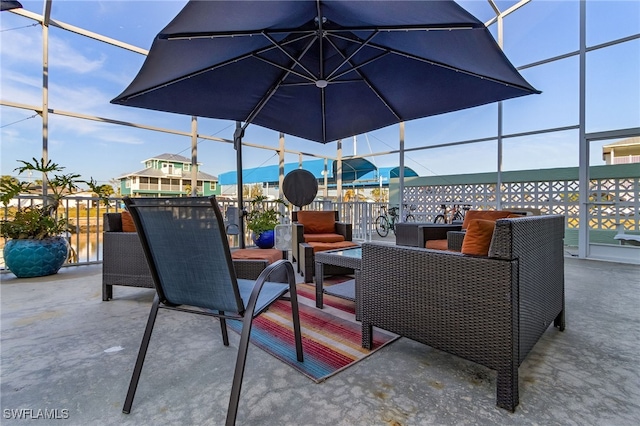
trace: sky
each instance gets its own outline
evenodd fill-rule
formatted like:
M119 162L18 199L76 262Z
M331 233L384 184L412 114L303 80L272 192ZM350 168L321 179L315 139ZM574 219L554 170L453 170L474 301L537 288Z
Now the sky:
M59 111L66 111L185 132L191 129L190 117L109 104L131 82L145 60L143 55L111 46L55 27L50 27L49 107ZM102 183L143 168L143 160L166 152L191 157L191 138L51 114L49 129L49 158L87 179L92 177ZM587 133L640 126L640 38L592 52L587 56ZM143 49L149 49L153 38L182 8L186 1L87 1L53 0L52 19L110 37ZM504 52L516 67L578 50L579 4L577 0L534 0L505 19ZM503 134L511 134L578 124L578 57L574 56L537 67L521 70L522 75L543 94L503 101L504 121ZM42 28L32 20L3 11L0 15L0 100L26 105L42 105ZM496 136L498 105L493 104L405 123L405 145L407 149L471 139ZM504 145L503 170L578 166L578 133L576 129L546 134L506 139ZM423 176L496 171L496 142L484 142L478 144L409 152L404 163ZM0 106L0 175L13 175L17 161L42 156L42 120L33 110ZM640 33L640 1L605 1L587 0L587 45L592 46ZM245 142L275 148L269 151L245 146L243 156L245 169L277 164L278 133L250 124L245 133ZM398 148L399 126L395 125L343 141L343 155L387 152ZM234 170L236 154L231 144L199 140L198 159L204 172L215 175ZM336 157L336 143L324 145L286 136L286 149ZM198 119L198 131L203 134L232 140L235 123L222 120ZM486 0L458 1L484 23L495 14ZM398 154L377 156L369 159L379 167L398 166ZM27 11L42 15L43 1L21 1ZM601 164L601 143L592 145L592 164ZM505 10L517 1L496 1L500 10ZM285 162L298 162L298 155L286 154ZM490 28L496 38L495 25Z

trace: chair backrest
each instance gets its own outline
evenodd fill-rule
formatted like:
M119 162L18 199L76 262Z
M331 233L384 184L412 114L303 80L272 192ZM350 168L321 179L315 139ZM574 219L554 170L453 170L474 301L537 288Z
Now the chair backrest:
M125 198L125 203L131 213L154 279L159 298L163 303L171 305L187 305L238 314L244 313L244 306L240 295L226 235L222 215L215 197L149 198Z
M312 211L310 210L301 210L297 211L293 211L291 212L292 218L292 222L298 222L298 213L304 211ZM338 222L339 222L339 212L337 211L333 211L334 213L335 221Z

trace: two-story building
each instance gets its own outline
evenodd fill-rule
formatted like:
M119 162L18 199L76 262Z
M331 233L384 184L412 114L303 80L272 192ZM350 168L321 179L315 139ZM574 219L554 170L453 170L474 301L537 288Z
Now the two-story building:
M183 196L191 194L191 159L179 155L165 153L142 161L144 169L121 176L117 178L120 182L120 195L125 196L160 197ZM220 191L217 177L200 171L200 163L198 163L197 180L197 194L202 196L219 195Z

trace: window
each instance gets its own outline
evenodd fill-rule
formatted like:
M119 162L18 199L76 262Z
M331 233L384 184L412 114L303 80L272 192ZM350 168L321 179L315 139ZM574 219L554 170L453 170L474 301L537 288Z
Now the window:
M210 184L210 190L215 191L216 189L217 183L213 181L211 181Z

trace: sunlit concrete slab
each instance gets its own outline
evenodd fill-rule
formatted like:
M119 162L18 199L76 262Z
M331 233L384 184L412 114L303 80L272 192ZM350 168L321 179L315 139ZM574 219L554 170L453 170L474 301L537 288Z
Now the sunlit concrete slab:
M318 385L254 346L250 348L237 424L266 425L399 425L521 424L632 425L640 419L640 279L640 266L582 260L566 256L566 332L549 328L519 369L520 404L513 414L495 406L495 372L408 339L402 339ZM63 268L56 276L18 280L11 274L1 275L1 391L2 425L26 424L16 417L57 416L66 420L42 421L37 424L94 425L218 425L225 420L238 336L230 332L231 347L223 347L219 327L214 319L161 310L131 414L122 414L122 406L153 295L153 290L116 287L113 301L101 302L101 265Z

